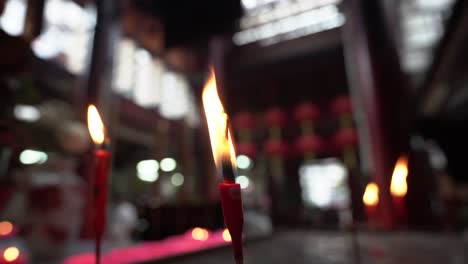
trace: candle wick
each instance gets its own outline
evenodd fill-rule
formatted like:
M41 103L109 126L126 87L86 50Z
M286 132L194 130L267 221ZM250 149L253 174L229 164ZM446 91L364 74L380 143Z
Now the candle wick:
M226 116L226 120L225 131L225 139L228 140L229 138L229 128L230 120L228 116Z

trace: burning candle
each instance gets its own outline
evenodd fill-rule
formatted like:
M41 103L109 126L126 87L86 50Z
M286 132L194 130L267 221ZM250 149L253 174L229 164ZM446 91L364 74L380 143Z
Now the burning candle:
M206 119L207 119L209 133L213 156L218 174L223 177L223 182L219 184L220 195L225 224L230 233L234 256L237 263L243 263L242 233L243 225L243 211L240 184L235 183L236 172L236 156L228 121L228 117L220 100L217 90L215 75L212 69L210 77L205 85L202 96Z
M397 161L393 172L391 181L390 190L392 197L396 215L400 223L405 223L407 215L405 197L407 193L408 188L407 184L408 168L408 160L406 156L402 155Z
M95 219L94 223L95 225L96 247L95 251L96 263L100 263L100 249L102 236L105 228L106 218L106 208L108 192L108 179L110 160L110 152L105 149L105 143L107 143L106 133L104 125L98 111L94 105L90 105L88 108L88 126L91 137L96 146L95 157L95 176L93 184L93 200L95 208Z
M378 213L379 193L379 189L376 183L371 182L367 184L363 197L363 202L365 206L368 220L371 227L375 227L378 217Z

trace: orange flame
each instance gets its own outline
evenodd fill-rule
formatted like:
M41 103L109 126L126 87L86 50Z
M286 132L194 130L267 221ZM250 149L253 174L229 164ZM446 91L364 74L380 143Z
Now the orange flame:
M218 169L222 167L221 163L223 158L229 158L234 168L236 167L236 158L234 146L230 130L227 126L228 116L225 112L218 94L215 75L213 69L211 69L209 78L205 85L202 96L203 104L209 132L211 146L215 164Z
M390 188L390 191L393 196L399 197L403 197L406 195L408 188L407 184L408 168L408 161L407 156L403 155L397 160L392 176Z
M87 120L88 122L88 129L92 139L95 144L103 144L105 140L105 128L103 122L97 109L94 105L90 104L88 108Z
M374 206L378 205L379 201L379 190L378 185L372 182L367 184L364 195L363 196L363 200L364 204L370 206Z

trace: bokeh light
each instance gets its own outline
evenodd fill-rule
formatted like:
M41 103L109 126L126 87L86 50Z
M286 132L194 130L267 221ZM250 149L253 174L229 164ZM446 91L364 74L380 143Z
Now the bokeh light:
M13 224L11 222L7 221L3 221L1 222L0 223L0 236L5 236L11 234L13 230Z
M167 172L173 171L177 166L177 161L176 163L175 159L171 158L168 157L161 160L160 165L161 170Z
M236 178L236 183L240 184L241 189L245 189L249 187L250 183L250 181L248 177L244 175L241 175Z
M153 182L157 180L159 176L158 172L159 168L159 165L157 161L152 159L150 160L143 160L137 163L136 168L137 172L137 176L140 180L149 182Z
M171 178L171 183L175 186L181 186L184 182L184 176L180 173L174 173Z
M201 241L205 241L209 238L209 234L207 230L203 228L197 227L192 230L192 237L194 240Z
M3 258L8 262L12 262L18 259L20 253L18 248L14 247L9 247L4 251L3 256Z
M253 166L253 161L248 156L244 155L240 155L238 156L237 157L237 167L240 169L245 169L243 170L251 169Z
M21 163L27 165L36 164L40 164L44 163L48 160L48 156L46 153L39 151L27 149L20 153L19 159Z

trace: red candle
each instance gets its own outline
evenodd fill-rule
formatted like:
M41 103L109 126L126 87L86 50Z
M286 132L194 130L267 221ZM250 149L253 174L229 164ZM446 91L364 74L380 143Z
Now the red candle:
M223 178L223 182L219 184L221 203L225 224L230 234L234 257L237 263L243 263L242 233L243 227L243 209L240 185L235 182L236 172L236 156L233 142L229 128L228 119L218 95L215 76L213 70L210 77L203 90L203 103L208 126L211 146L216 167L219 175Z
M110 160L110 152L102 149L98 149L95 153L96 160L95 175L93 193L94 197L95 213L95 222L96 244L96 252L97 259L99 259L100 253L100 246L102 237L105 229L106 219L106 210L108 191L108 179Z
M93 201L95 208L95 222L96 250L95 248L96 263L100 263L100 252L101 240L105 229L106 219L106 211L108 191L108 178L111 153L102 147L106 140L104 125L96 108L94 105L90 105L88 109L88 125L91 136L98 149L95 152L95 177L93 183Z
M219 187L223 214L225 221L226 228L228 229L231 239L233 250L234 257L238 263L241 263L243 258L242 234L243 224L243 210L241 193L240 184L223 182L219 184Z

